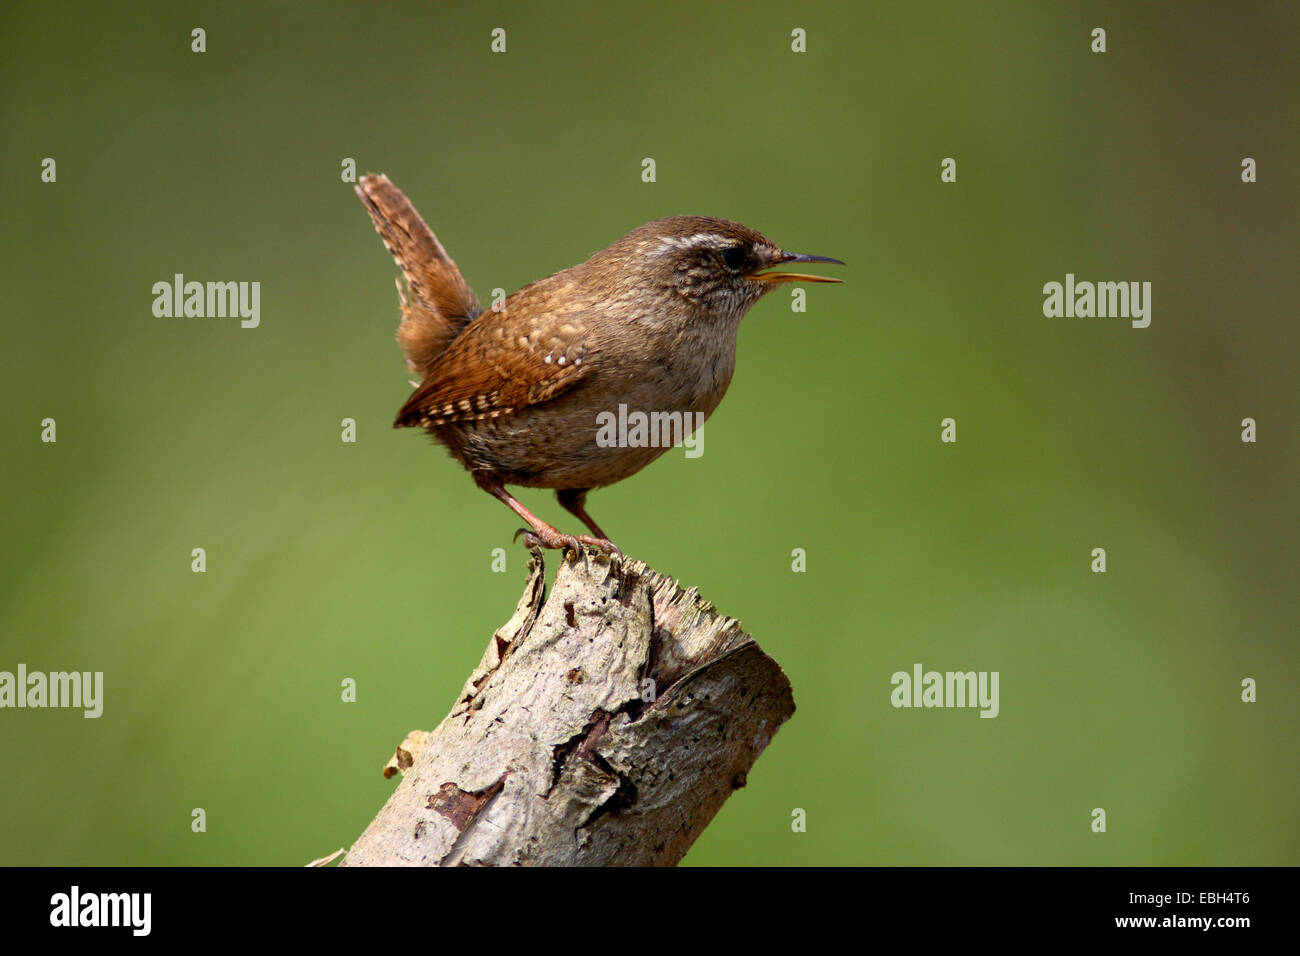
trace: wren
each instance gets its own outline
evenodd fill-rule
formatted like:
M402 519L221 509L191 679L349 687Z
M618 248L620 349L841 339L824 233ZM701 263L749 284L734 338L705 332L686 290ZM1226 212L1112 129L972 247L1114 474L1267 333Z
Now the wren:
M383 175L366 175L355 189L406 280L397 282L402 315L396 336L410 367L422 380L397 414L394 427L422 427L468 469L479 487L501 500L529 524L525 542L550 548L592 546L611 554L619 551L584 508L587 493L635 474L668 449L668 443L598 441L598 421L623 406L646 415L681 413L687 423L702 422L720 404L733 375L739 324L749 308L781 282L840 282L826 277L762 270L785 263L819 262L843 265L838 259L788 253L756 231L731 221L697 216L672 216L644 224L579 264L525 286L485 312L453 261L404 194ZM560 505L583 522L592 534L567 535L538 518L505 489L507 485L555 489Z

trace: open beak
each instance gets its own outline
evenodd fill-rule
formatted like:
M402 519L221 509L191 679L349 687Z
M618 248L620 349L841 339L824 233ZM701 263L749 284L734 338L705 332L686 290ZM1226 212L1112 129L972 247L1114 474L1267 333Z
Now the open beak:
M765 273L751 273L745 278L768 283L806 282L829 283L840 283L840 279L797 273L778 272L769 272ZM819 262L840 265L845 265L842 261L833 258L811 255L783 253L782 257L777 260L778 264Z

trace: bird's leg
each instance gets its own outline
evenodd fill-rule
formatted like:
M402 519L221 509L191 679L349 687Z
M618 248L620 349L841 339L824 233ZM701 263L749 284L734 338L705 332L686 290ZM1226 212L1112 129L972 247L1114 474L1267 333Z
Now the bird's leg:
M585 510L585 500L589 489L563 489L556 491L556 497L561 506L582 521L593 533L596 537L606 540L610 540Z
M601 549L611 553L616 553L621 555L621 551L610 540L585 510L585 499L589 489L562 489L556 491L556 497L561 506L581 520L603 544Z
M612 543L602 537L598 538L583 534L574 536L564 533L533 515L527 508L505 489L503 482L498 476L475 472L475 482L483 489L504 503L529 524L534 538L543 547L554 549L572 548L576 552L584 545L595 547L606 553L621 553Z

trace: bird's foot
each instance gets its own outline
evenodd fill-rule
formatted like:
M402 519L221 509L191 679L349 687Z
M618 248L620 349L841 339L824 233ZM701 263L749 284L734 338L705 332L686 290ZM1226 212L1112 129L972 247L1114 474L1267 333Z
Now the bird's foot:
M526 547L532 550L540 548L557 549L570 549L579 554L584 546L593 547L605 554L622 556L621 550L609 540L585 534L573 535L563 533L543 523L541 527L532 529L520 528L515 535L516 540L521 537Z

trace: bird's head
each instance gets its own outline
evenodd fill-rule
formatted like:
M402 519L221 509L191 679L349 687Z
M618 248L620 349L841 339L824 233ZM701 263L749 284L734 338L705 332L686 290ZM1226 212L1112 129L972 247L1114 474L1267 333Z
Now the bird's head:
M720 317L739 319L757 300L780 284L796 282L832 283L842 280L793 272L770 271L786 264L817 262L844 265L839 259L787 252L755 230L727 220L694 216L675 216L646 223L591 258L590 264L610 279L654 293L670 295Z

